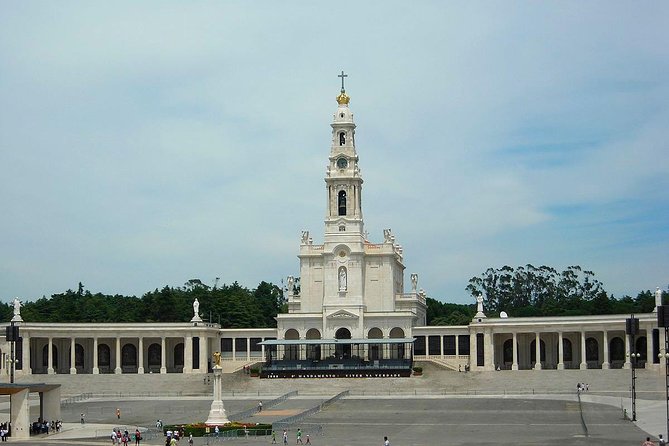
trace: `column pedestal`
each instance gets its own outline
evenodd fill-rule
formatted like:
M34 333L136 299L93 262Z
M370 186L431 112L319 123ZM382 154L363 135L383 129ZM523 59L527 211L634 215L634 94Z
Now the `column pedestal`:
M205 424L210 426L223 425L230 422L227 417L222 398L222 367L218 365L213 367L214 384L213 382L213 399L208 417Z

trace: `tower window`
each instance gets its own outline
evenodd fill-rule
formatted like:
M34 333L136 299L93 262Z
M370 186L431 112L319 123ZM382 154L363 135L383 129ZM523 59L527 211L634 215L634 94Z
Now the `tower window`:
M339 228L339 232L345 232L346 229L344 225L340 225Z
M338 194L338 215L343 216L347 215L346 214L346 192L342 190Z
M340 132L339 137L339 142L340 146L345 144L346 135L345 132Z

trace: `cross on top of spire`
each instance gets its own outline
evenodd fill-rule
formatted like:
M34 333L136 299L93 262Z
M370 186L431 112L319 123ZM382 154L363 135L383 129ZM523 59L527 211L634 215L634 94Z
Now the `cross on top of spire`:
M341 92L343 93L345 92L344 83L345 78L349 76L343 72L345 71L342 70L340 75L336 76L341 78L342 85L341 88Z

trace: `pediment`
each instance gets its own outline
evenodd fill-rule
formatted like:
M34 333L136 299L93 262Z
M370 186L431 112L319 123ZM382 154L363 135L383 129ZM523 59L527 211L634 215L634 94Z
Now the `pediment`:
M341 309L326 316L327 319L359 319L358 315L349 311Z

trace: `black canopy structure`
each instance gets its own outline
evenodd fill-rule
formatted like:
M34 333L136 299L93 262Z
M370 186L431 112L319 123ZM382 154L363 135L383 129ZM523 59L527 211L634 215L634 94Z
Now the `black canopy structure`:
M412 349L415 338L384 338L382 339L325 339L267 340L260 343L266 347L266 360L260 372L260 378L308 378L331 377L407 377L411 375L413 358Z

